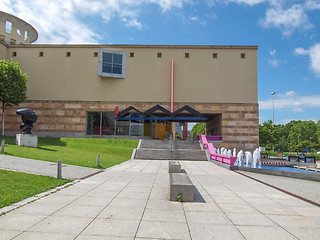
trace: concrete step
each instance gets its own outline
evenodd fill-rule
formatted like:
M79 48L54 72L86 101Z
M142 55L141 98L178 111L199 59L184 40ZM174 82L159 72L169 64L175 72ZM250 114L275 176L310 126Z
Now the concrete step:
M142 140L141 148L144 149L169 149L169 140L144 140L146 139ZM176 149L188 149L201 150L200 145L198 141L173 141L173 148Z
M192 150L194 149L189 150L185 149L175 150L172 152L166 149L143 149L141 148L137 150L135 157L135 159L139 159L160 160L188 160L203 161L207 161L207 157L204 151L202 150Z

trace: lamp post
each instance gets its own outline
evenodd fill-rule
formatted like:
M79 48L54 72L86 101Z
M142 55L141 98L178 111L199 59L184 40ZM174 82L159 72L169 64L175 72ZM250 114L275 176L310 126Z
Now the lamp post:
M272 119L273 123L273 127L274 125L274 96L276 92L272 92L271 94L273 98L273 121ZM274 143L273 145L273 153L274 151Z

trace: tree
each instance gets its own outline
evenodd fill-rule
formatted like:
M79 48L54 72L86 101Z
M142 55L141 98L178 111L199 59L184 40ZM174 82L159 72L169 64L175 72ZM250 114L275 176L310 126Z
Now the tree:
M272 145L276 145L278 143L279 139L279 132L277 127L273 125L272 121L270 119L269 121L259 125L259 138L260 146L264 146L268 149L272 149Z
M17 105L22 102L26 101L27 81L27 75L22 73L20 68L19 63L11 61L5 60L0 60L0 100L2 104L2 135L4 135L4 121L5 115L4 111L6 106Z
M315 149L319 147L319 140L317 134L317 124L313 121L299 121L291 128L289 133L288 138L290 145L290 149L296 151L302 151L304 147L305 148L311 149Z
M204 123L199 123L195 124L191 131L192 132L194 136L202 135L206 134L205 133L206 124Z

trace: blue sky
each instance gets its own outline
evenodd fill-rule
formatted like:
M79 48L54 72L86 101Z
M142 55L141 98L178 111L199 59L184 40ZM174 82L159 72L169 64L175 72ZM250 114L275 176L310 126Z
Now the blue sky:
M57 0L53 1L45 0L0 0L0 10L13 14L23 19L31 24L38 30L39 38L35 43L74 43L135 44L222 45L258 45L258 95L260 110L260 122L272 119L272 97L270 93L275 91L274 99L275 105L275 124L286 123L292 120L320 120L320 0L171 0Z

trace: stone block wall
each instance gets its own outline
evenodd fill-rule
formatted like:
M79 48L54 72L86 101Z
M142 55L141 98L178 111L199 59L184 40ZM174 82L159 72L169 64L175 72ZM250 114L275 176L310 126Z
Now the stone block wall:
M170 110L170 103L148 102L96 102L74 101L28 101L19 105L5 108L5 135L14 135L20 132L19 126L22 122L20 116L16 115L15 110L22 108L31 108L38 116L38 120L34 125L33 132L39 136L66 137L87 137L86 132L86 118L87 112L100 111L113 112L115 107L119 107L119 112L130 106L133 106L141 111L145 111L154 106L160 104L165 108ZM224 141L215 145L218 147L235 148L252 151L259 146L259 117L258 104L223 104L201 103L175 103L174 110L177 110L185 105L188 105L202 113L220 114L216 118L207 123L207 128L219 135L220 132Z

